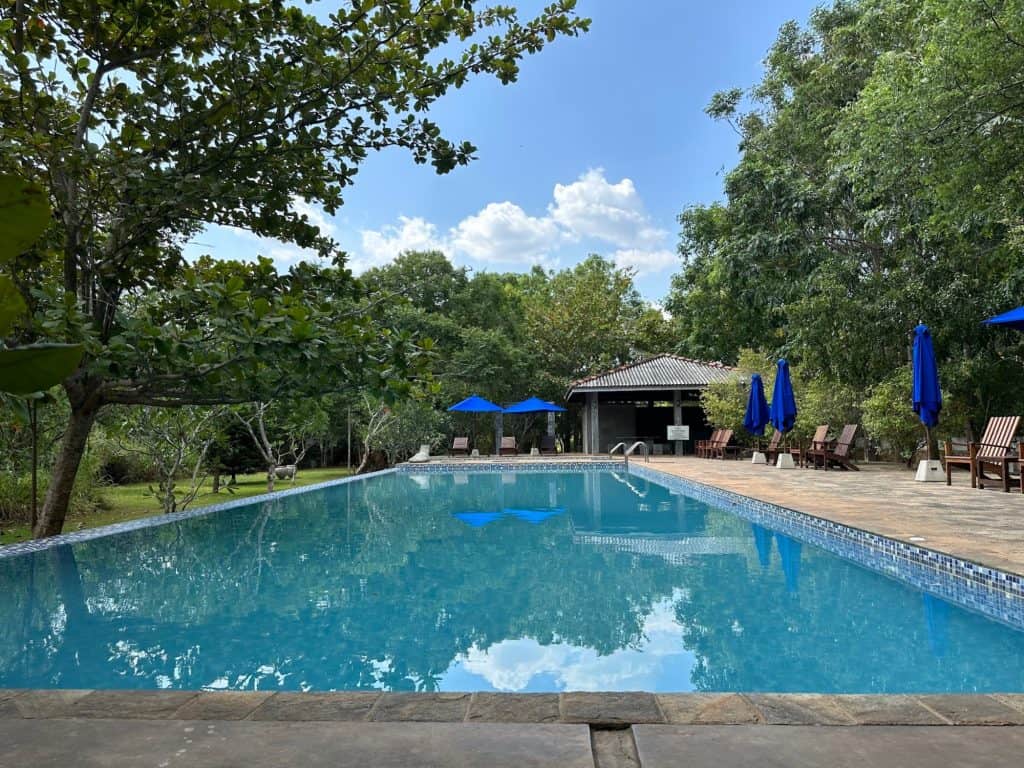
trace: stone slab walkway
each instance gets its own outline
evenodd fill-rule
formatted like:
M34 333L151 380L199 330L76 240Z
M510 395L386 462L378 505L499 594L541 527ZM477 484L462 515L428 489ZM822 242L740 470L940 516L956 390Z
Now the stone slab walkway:
M736 762L715 762L715 768L820 765L869 767L936 765L947 763L888 761L915 751L929 733L964 765L1010 765L985 761L992 755L1004 757L1008 750L1021 749L1024 729L991 726L1024 726L1024 695L898 695L567 693L562 694L438 693L311 693L47 690L0 690L0 765L133 767L216 766L439 766L633 768L667 765L702 766L719 755ZM766 762L759 752L766 751L778 762ZM841 763L850 755L861 755L860 761Z
M405 723L278 722L111 720L0 720L0 765L40 768L92 767L115 768L230 768L280 768L291 766L306 768L388 768L458 766L466 768L594 768L587 726L549 725Z
M970 489L967 473L954 473L954 485L915 482L913 472L891 464L862 464L861 472L828 471L808 469L779 470L742 461L665 457L651 457L651 468L847 525L1024 576L1024 498L1018 493L1005 493L999 488Z
M896 727L889 726L853 729L829 727L709 727L640 725L633 728L640 765L644 768L749 768L919 768L954 766L961 768L1004 768L1021 764L1024 753L1024 729Z
M640 692L578 692L554 694L476 693L393 693L353 692L323 693L218 692L138 690L0 690L0 720L88 719L202 721L417 723L583 724L597 728L623 728L638 724L719 725L891 725L1024 726L1024 694L970 695L852 695L707 693L655 694Z

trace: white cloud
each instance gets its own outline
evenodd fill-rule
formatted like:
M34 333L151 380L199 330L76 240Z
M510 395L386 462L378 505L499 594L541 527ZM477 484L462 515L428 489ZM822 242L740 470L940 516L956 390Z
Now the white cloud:
M571 183L554 185L551 201L541 216L534 216L512 201L491 202L445 231L423 217L399 215L394 223L359 231L357 243L351 248L349 267L356 273L391 262L404 251L441 250L456 262L470 261L524 268L537 264L553 268L572 243L573 256L582 256L588 251L607 253L618 266L634 268L640 276L668 271L677 263L667 231L656 226L632 180L627 177L611 183L600 168L586 171ZM189 253L210 252L228 258L254 259L258 252L273 259L282 270L302 260L318 262L317 252L229 227L209 227L200 241L190 244ZM323 235L339 241L344 234L336 221L316 206L294 198L293 209L319 228Z
M399 216L398 225L384 227L380 230L361 230L361 253L355 255L350 261L349 266L358 273L372 267L388 263L404 252L412 250L446 250L447 243L439 236L436 226L420 217L411 217Z
M607 182L603 169L591 169L569 185L556 184L553 193L554 203L549 206L549 215L577 239L598 239L623 248L655 247L663 243L666 232L654 226L631 179L625 178L616 183Z
M695 655L683 646L683 628L675 618L675 606L684 596L682 590L676 590L671 597L655 603L645 620L640 642L634 647L621 648L607 654L600 654L595 649L556 642L546 646L531 638L501 640L485 649L474 646L465 654L458 657L453 664L481 677L498 691L521 691L527 689L534 678L541 677L554 680L559 690L595 691L621 690L657 690L660 683L688 687L689 673L695 662Z
M559 244L563 235L556 223L547 217L540 218L528 216L520 206L507 202L490 203L478 213L462 220L450 233L451 241L454 251L485 262L514 263L535 263L544 257Z
M633 249L621 249L612 253L611 258L618 267L632 267L638 275L643 275L655 273L671 268L677 264L677 255L672 251L667 249L649 250Z

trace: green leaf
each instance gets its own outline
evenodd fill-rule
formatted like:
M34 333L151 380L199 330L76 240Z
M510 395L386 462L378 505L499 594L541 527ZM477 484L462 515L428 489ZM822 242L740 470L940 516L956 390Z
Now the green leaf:
M50 221L51 212L45 191L39 186L26 181L16 176L0 176L0 263L8 261L27 250L40 238Z
M0 336L6 335L10 330L15 319L23 314L28 308L11 279L5 276L0 276Z
M21 395L45 390L58 384L74 372L80 361L84 350L82 345L56 344L40 344L0 351L0 391Z

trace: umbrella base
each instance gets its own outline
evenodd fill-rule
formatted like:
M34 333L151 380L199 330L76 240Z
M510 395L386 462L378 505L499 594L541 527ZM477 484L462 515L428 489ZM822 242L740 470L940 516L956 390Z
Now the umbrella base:
M762 452L757 451L753 453L751 462L752 464L767 465L767 460L766 455Z
M794 469L796 465L792 456L789 452L785 452L778 455L775 467L779 469Z
M944 482L945 478L941 460L922 460L919 464L915 476L915 480L919 482Z

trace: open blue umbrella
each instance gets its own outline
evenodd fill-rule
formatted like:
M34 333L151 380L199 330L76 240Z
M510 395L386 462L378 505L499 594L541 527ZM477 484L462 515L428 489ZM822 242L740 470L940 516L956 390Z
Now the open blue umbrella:
M984 320L983 323L987 325L998 325L1024 331L1024 306L1022 306L991 318Z
M498 405L476 395L471 396L448 408L448 412L491 413L495 413L495 454L500 453L501 438L503 429L502 420L503 409Z
M473 511L454 512L453 516L474 528L479 528L497 520L502 517L502 512Z
M784 434L793 429L798 411L793 390L788 363L785 359L780 359L777 364L777 373L774 386L773 395L769 410L769 421L775 429Z
M938 424L939 415L942 405L942 399L937 368L930 331L925 325L920 324L914 330L912 408L926 428L927 458L931 460L931 450L930 429Z
M760 374L754 373L751 378L749 397L746 411L743 422L744 428L751 434L757 436L763 436L765 427L769 420L769 411Z
M453 405L447 409L450 412L482 412L501 413L503 409L496 404L476 395L471 396Z
M553 507L551 508L534 508L530 509L518 508L507 508L503 510L505 514L513 516L528 523L535 525L541 523L551 517L564 513L564 508L560 507Z
M513 404L504 409L505 414L518 414L542 412L565 412L566 409L548 401L543 400L537 397L531 397L527 399Z

